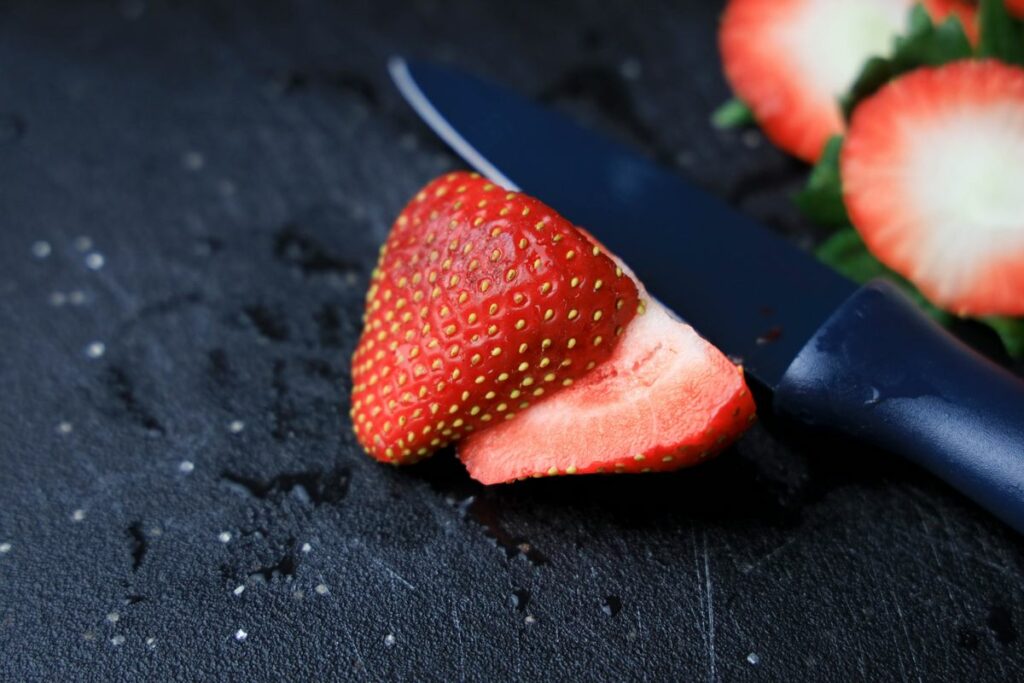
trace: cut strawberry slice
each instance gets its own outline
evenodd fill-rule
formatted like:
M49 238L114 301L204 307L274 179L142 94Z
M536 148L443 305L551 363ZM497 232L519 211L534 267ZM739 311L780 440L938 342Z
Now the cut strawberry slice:
M655 301L643 294L647 311L633 320L611 358L568 388L527 410L515 420L470 436L458 445L459 456L473 477L483 483L492 484L545 475L665 471L693 465L720 451L737 437L754 418L754 404L743 379L742 370Z
M543 203L519 193L507 191L474 174L451 173L430 183L403 210L384 245L367 297L364 330L352 359L352 419L358 440L373 457L397 464L411 463L477 429L509 419L536 400L572 382L608 358L638 307L638 290L631 279L581 232Z
M869 57L890 55L894 37L905 29L914 0L730 0L723 16L719 38L726 76L737 96L749 106L768 137L779 147L809 162L816 161L829 138L843 132L844 124L838 100L851 86ZM952 11L965 11L960 2L948 0L927 0L926 7L935 19L942 19Z
M866 100L855 111L841 157L844 198L851 220L877 259L913 282L934 304L962 315L1024 315L1024 69L992 60L957 62L935 68L920 69L893 81Z

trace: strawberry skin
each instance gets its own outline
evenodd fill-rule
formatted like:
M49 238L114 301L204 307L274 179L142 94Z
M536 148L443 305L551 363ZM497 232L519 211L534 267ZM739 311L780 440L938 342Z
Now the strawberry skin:
M993 60L956 62L934 68L918 69L891 82L860 104L854 114L840 160L845 200L850 218L872 253L885 264L914 283L932 302L959 315L1024 315L1024 162L1024 69Z
M428 184L401 212L384 246L367 295L364 329L352 360L351 416L359 443L376 459L396 464L412 463L478 429L509 420L536 401L569 385L608 358L638 309L638 291L631 278L582 233L542 202L501 188L475 174L451 173Z
M784 150L808 162L816 162L829 138L843 132L845 126L837 99L850 88L865 62L871 57L889 55L894 37L903 31L915 0L730 0L721 20L719 42L726 76L735 93L750 107L767 137ZM925 7L937 21L953 12L965 16L971 15L961 0L926 0Z
M600 473L632 473L673 470L699 463L731 444L754 420L755 405L744 382L742 370L657 303L642 293L642 313L632 321L612 357L573 385L528 410L518 419L469 436L458 445L459 456L473 477L487 485L531 477Z
M1006 5L1012 14L1019 18L1024 18L1024 0L1006 0Z

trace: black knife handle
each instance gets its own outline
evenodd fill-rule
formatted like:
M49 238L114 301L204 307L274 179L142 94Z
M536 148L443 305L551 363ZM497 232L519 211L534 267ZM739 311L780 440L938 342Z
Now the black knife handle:
M1024 534L1024 382L966 346L931 320L894 285L877 280L861 288L840 307L803 348L788 369L774 396L776 410L806 423L838 430L919 463Z

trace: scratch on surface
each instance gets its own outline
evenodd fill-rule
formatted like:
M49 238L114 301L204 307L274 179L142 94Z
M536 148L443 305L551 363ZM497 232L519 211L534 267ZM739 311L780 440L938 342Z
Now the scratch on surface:
M706 586L705 595L708 624L709 673L709 680L713 681L717 680L716 669L715 636L715 626L714 619L715 615L713 597L713 582L710 570L707 536L706 530L703 534L703 556L705 580Z
M466 681L465 651L463 643L463 634L458 614L458 604L452 606L452 611L451 613L454 627L458 637L458 645L459 663L458 667L459 673L459 681Z
M753 573L757 570L773 561L780 554L797 541L797 537L793 536L769 552L749 566L741 571L745 575Z
M907 649L910 654L911 660L914 666L916 677L919 683L923 680L920 675L918 662L910 635L902 609L898 601L895 591L890 590L893 604L896 610L899 622L903 631ZM906 680L906 674L901 657L900 661L901 673Z
M367 548L363 547L369 560L383 570L394 580L400 583L409 589L414 591L418 591L415 585L408 581L389 565L384 561L377 557L371 552Z

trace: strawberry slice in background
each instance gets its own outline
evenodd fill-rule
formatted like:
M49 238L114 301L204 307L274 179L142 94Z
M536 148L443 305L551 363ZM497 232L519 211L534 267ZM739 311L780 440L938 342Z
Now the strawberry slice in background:
M1006 5L1012 14L1020 18L1024 18L1024 0L1006 0Z
M364 329L352 360L351 414L359 443L378 460L410 464L474 430L509 419L536 400L576 380L609 356L638 309L638 291L632 280L584 235L543 203L519 193L508 192L475 174L451 173L428 184L400 214L383 248L367 297Z
M885 265L907 278L932 302L959 315L1024 315L1024 69L992 60L954 62L940 67L919 69L890 82L856 108L840 159L844 201L851 220L871 252Z
M732 442L751 421L754 407L740 369L649 297L630 272L590 236L535 199L500 188L475 174L451 173L430 183L403 210L386 241L368 293L364 329L352 360L351 416L358 441L375 459L396 464L409 464L471 434L483 436L463 452L473 475L489 484L538 473L538 457L544 462L543 474L672 469L697 462ZM521 422L524 428L505 431Z
M830 136L843 133L844 123L838 100L853 83L867 60L873 56L887 56L892 49L894 37L905 31L914 0L730 0L721 21L719 41L726 76L737 96L748 105L768 138L784 150L808 162L816 162ZM951 14L973 18L974 9L960 0L926 0L925 5L934 20L939 21ZM971 18L966 28L976 34L976 20Z

